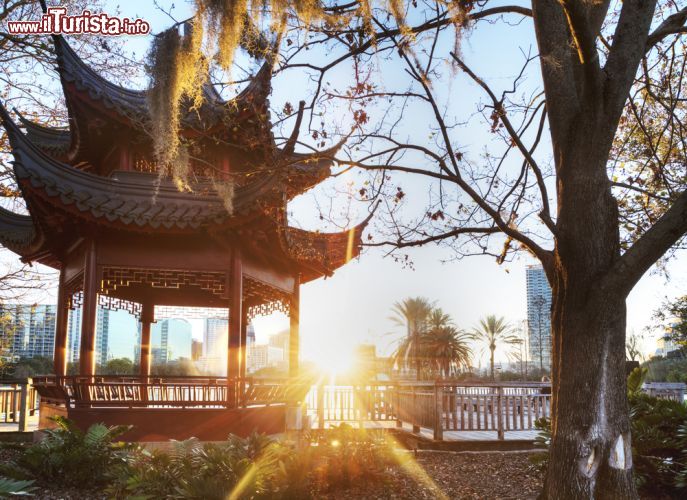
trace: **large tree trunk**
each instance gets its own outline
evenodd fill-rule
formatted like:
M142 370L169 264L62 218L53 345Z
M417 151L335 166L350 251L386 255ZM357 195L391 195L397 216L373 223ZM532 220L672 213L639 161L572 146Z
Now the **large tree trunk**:
M554 376L553 438L546 487L547 498L635 498L636 494L632 478L631 437L625 383L625 369L624 348L626 311L624 301L613 297L606 297L585 307L565 306L565 299L557 303L554 314L557 320L554 327L554 356L557 366L557 373L565 372L565 377Z
M599 115L589 111L586 122L578 124L561 149L562 154L558 169L558 215L555 258L548 277L552 282L552 313L553 437L544 495L551 499L612 498L637 498L632 476L631 441L625 378L625 332L626 322L625 291L607 286L605 279L620 255L617 203L613 197L605 169L610 139L599 133L595 121Z

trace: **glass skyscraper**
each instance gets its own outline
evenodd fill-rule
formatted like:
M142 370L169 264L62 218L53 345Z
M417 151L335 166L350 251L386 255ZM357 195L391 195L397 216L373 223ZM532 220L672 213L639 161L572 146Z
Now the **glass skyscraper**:
M528 329L529 353L531 363L537 368L541 367L545 370L550 369L551 361L551 303L552 297L551 290L542 266L533 265L527 267L526 272Z
M54 349L54 338L56 315L56 305L48 305L0 304L0 317L4 319L0 323L0 337L10 337L11 341L7 345L11 358L53 357Z

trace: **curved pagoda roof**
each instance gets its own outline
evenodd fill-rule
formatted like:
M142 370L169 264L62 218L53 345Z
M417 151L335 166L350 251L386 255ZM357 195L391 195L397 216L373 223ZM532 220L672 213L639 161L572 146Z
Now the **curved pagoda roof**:
M148 124L150 117L146 90L135 90L114 84L103 77L84 62L61 35L54 35L54 40L59 71L68 105L73 114L72 118L78 121L84 104L89 106L93 112L102 112L104 117L117 120L131 128L141 130ZM271 91L272 64L266 61L248 85L235 98L228 101L223 100L209 80L203 85L203 103L199 109L191 109L190 103L185 103L181 121L182 133L206 132L214 128L222 128L231 123L245 122L259 125L262 130L269 133L271 128L267 111L268 97Z
M335 154L343 142L328 150L309 153L294 153L298 126L283 149L277 146L271 131L268 100L271 89L272 64L266 62L237 97L229 101L223 100L211 83L203 88L204 102L198 109L183 110L181 135L202 132L201 154L208 155L206 162L211 163L219 156L229 167L221 173L235 179L232 195L223 196L227 183L203 176L191 184L191 192L179 191L172 181L161 177L156 173L139 170L130 157L151 146L144 133L149 117L146 91L133 90L112 84L87 65L61 36L54 36L59 72L69 114L69 128L49 127L31 121L17 112L24 134L0 103L0 117L6 129L14 158L14 174L30 214L22 215L0 208L0 244L20 255L24 261L37 261L59 268L64 254L75 240L103 230L139 234L199 235L225 242L240 238L266 261L272 260L284 268L300 274L302 283L331 273L360 252L362 232L370 219L348 231L329 234L288 227L285 215L288 201L317 185L330 176ZM236 152L249 135L251 144L249 153Z

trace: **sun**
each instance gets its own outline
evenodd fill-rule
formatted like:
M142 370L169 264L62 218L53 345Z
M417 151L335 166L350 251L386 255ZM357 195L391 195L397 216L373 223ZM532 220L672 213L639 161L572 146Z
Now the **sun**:
M333 349L321 350L318 354L318 358L314 360L317 367L321 374L330 377L334 377L352 373L357 363L357 360L352 348L350 349L342 349Z

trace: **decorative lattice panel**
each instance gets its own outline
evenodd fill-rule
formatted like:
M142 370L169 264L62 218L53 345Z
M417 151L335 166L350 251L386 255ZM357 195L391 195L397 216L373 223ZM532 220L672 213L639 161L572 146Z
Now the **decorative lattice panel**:
M227 319L230 311L226 308L185 307L161 305L155 305L155 319L157 320L174 318L193 319Z
M194 286L220 297L226 297L226 273L216 272L165 270L133 269L129 268L103 268L102 293L108 294L114 291L119 287L126 287L132 284L145 284L154 288L171 289L178 289L185 286Z
M83 291L77 291L71 293L68 297L68 305L69 309L77 309L81 307L83 303Z
M244 277L244 299L249 305L247 310L247 314L249 321L258 316L271 314L275 312L282 312L289 315L290 305L290 299L289 294L268 284L254 278Z
M257 305L249 306L247 312L247 318L249 322L253 320L257 316L267 315L271 314L275 312L281 312L288 315L290 311L289 302L275 301L273 302L265 303Z
M142 311L142 306L140 303L108 296L106 295L98 295L98 304L101 308L111 310L124 310L140 319Z

